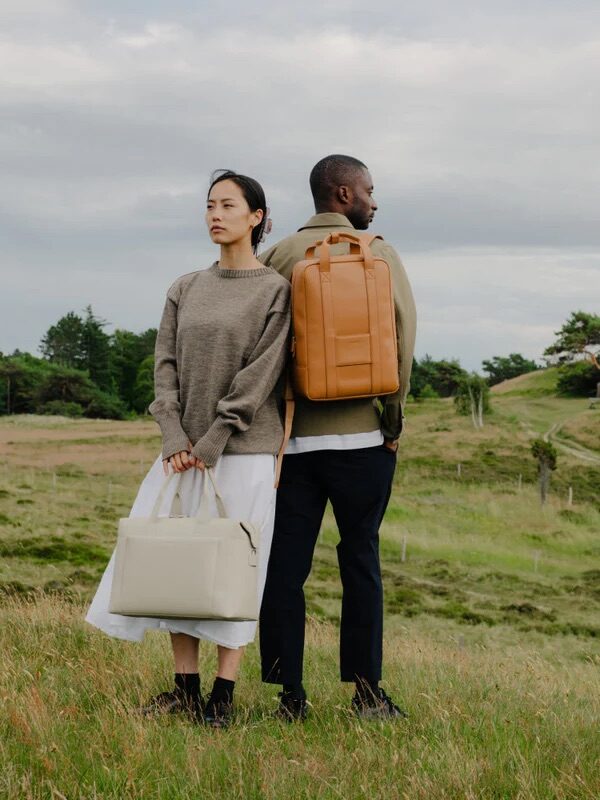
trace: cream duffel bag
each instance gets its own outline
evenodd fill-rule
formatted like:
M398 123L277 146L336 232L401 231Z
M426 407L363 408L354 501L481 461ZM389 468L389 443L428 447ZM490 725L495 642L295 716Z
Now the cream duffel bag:
M239 620L258 620L257 574L259 531L257 527L247 522L227 518L224 504L215 484L211 469L206 469L199 514L192 517L159 517L158 513L167 488L172 479L179 481L181 474L167 475L149 518L133 517L119 520L114 573L109 608L109 612L132 616L198 619ZM213 485L219 517L211 518L208 512L208 481Z

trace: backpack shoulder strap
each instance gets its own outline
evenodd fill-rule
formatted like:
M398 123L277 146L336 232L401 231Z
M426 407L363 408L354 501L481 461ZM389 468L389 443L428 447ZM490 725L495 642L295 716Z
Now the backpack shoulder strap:
M276 463L275 488L278 488L284 454L291 435L293 421L295 410L295 403L290 370L286 370L286 376L284 396L285 404L284 431L284 435L277 457Z
M383 236L375 234L364 233L365 234L359 234L360 239L368 248L375 239L379 239L383 241Z

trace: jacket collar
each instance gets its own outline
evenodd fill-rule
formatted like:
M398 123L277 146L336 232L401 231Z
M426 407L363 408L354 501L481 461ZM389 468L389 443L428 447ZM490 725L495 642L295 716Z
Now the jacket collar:
M331 228L342 227L354 230L352 225L346 216L339 213L330 212L314 214L299 230L299 231L312 228Z

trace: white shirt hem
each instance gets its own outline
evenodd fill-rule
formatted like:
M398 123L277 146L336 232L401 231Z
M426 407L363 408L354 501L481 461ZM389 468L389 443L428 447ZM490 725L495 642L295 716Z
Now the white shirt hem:
M291 438L284 454L290 455L322 450L346 450L373 447L384 444L384 438L380 429L375 431L350 434L333 434Z

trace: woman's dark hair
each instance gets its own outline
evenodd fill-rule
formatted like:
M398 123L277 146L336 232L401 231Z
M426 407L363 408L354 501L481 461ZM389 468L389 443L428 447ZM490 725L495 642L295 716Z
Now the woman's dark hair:
M267 222L267 211L266 200L263 188L255 179L235 172L231 170L217 170L211 174L211 182L208 190L207 197L208 198L212 189L216 184L226 180L231 180L240 188L247 203L252 212L256 211L260 209L263 211L263 219L253 230L251 236L251 242L254 253L256 253L258 246L262 239Z

